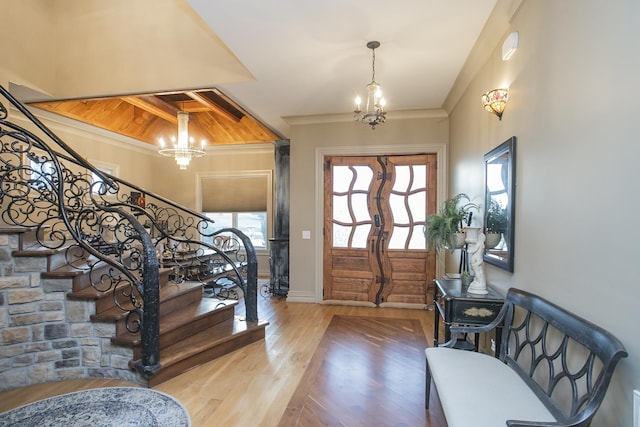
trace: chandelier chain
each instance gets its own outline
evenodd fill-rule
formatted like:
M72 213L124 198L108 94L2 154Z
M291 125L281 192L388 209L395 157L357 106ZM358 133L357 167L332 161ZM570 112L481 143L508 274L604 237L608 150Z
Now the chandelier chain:
M376 60L375 53L375 48L373 48L372 51L372 83L375 82L375 58Z

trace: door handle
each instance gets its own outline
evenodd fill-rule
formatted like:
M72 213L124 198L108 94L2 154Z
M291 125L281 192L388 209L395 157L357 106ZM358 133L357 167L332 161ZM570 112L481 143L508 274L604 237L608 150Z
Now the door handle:
M374 216L374 221L375 227L380 227L380 218L378 214L377 214L375 215Z

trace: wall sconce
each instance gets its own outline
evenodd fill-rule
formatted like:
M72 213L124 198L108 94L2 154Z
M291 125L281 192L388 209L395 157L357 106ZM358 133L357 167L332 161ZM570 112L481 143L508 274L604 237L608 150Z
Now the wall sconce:
M509 97L509 89L494 89L482 95L482 104L486 111L493 113L501 120L502 115Z

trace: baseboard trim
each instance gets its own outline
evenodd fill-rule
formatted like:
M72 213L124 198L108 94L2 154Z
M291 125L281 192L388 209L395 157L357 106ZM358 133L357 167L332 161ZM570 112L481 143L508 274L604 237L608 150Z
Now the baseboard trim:
M420 310L427 310L432 311L434 308L433 304L424 304L412 303L390 302L380 303L380 307L393 308L413 309Z
M321 302L321 304L326 305L336 305L349 306L372 307L377 307L374 303L366 301L360 301L340 300L325 300Z
M287 294L287 302L315 303L317 303L314 292L303 292L290 290Z

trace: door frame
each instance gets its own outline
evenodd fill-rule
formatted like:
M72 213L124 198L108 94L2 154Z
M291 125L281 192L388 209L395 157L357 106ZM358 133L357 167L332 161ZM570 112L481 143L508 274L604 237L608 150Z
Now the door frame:
M446 198L447 188L448 142L422 145L392 145L370 146L348 146L320 147L315 149L315 201L316 205L315 216L315 236L319 236L315 240L315 258L314 262L315 278L315 303L323 303L323 260L324 240L323 236L324 194L324 156L354 156L399 155L429 153L436 154L438 167L437 172L437 192L436 199L439 207ZM444 257L441 253L436 259L436 277L441 277L444 273Z

